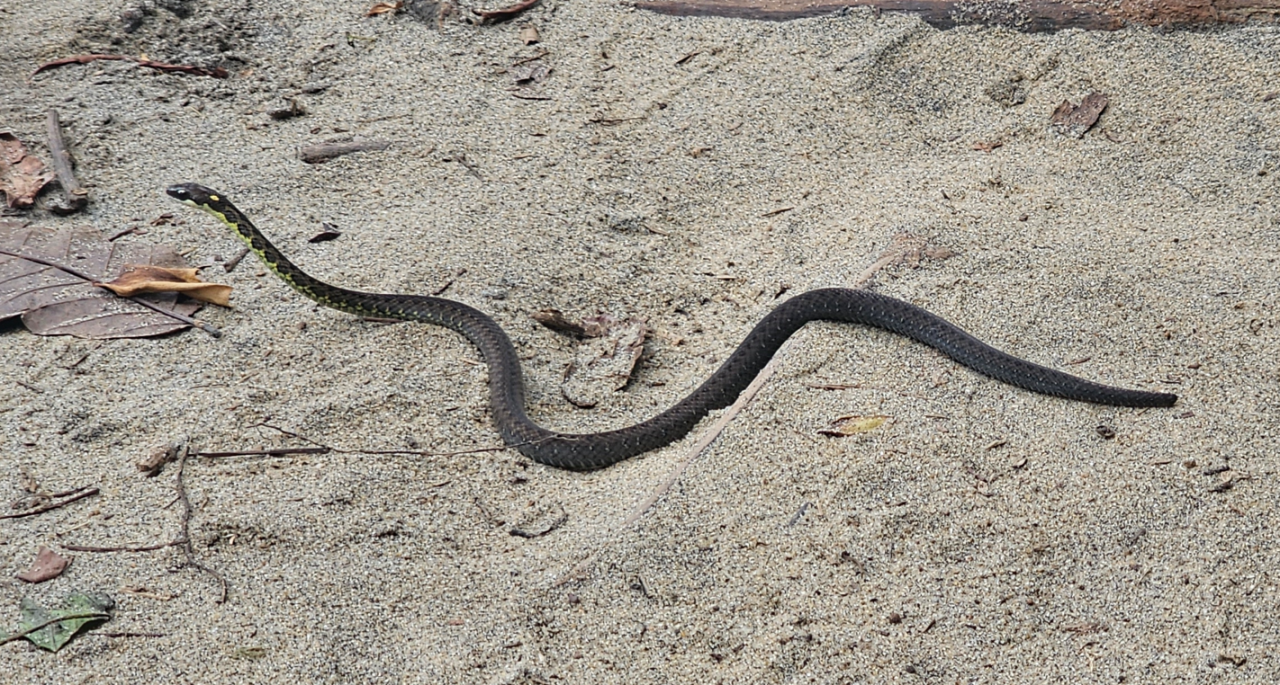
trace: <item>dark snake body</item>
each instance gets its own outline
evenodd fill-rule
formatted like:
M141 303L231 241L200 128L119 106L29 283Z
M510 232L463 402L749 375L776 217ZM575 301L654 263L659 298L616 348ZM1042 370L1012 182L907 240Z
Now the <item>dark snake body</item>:
M676 405L646 421L623 429L587 434L558 433L538 426L526 415L524 388L520 363L510 339L491 317L465 304L429 296L366 293L332 286L310 277L285 258L238 209L218 193L193 183L170 186L169 195L207 211L229 225L274 272L304 295L325 306L363 316L408 320L440 325L459 332L479 349L489 369L490 406L496 426L505 443L538 462L563 469L583 471L599 469L670 443L686 435L708 412L731 405L790 336L810 321L823 320L862 324L898 333L936 349L969 368L1000 381L1043 394L1101 404L1132 407L1169 407L1176 403L1177 395L1125 389L1095 383L1006 354L980 341L953 324L915 305L864 290L834 288L809 291L783 302L756 325L730 357L705 382Z

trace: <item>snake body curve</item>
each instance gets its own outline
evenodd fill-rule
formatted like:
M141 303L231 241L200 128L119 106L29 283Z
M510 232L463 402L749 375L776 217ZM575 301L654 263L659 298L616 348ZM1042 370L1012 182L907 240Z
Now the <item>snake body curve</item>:
M444 326L462 334L479 349L489 369L490 403L494 422L504 442L537 462L559 468L581 471L600 469L668 444L686 435L709 412L731 404L790 336L810 321L823 320L863 324L898 333L934 348L975 371L1011 385L1047 395L1100 404L1131 407L1172 407L1177 395L1118 388L1097 383L1023 360L995 349L942 318L910 303L864 290L834 288L811 290L785 301L763 318L719 369L689 395L665 411L641 423L621 429L589 434L562 434L537 425L527 416L521 366L511 340L493 319L473 307L455 301L431 296L367 293L333 286L311 277L288 260L223 194L196 184L186 183L168 187L168 195L208 212L229 226L271 270L302 294L324 306L363 316L415 321Z

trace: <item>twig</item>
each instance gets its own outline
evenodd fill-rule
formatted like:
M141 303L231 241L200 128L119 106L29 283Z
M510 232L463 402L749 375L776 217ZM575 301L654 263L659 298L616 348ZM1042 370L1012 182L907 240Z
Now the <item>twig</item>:
M88 487L64 500L47 504L27 511L11 514L0 515L0 519L13 519L37 515L66 505L84 498L98 494L100 490L96 487Z
M84 64L96 61L132 61L142 66L163 71L188 73L194 75L218 78L226 78L230 75L226 70L220 67L210 69L188 65L180 65L158 62L121 55L105 54L85 54L55 60L41 65L32 73L32 77L44 71L57 67L70 64Z
M73 174L71 156L67 150L62 134L57 109L49 109L47 113L47 124L49 143L53 166L60 184L68 198L67 206L53 207L53 211L60 214L69 214L81 210L88 203L87 192L80 184Z
M65 550L72 551L94 553L129 552L138 552L155 551L182 544L185 540L175 540L165 543L160 543L149 545L132 547L128 546L120 546L108 547L66 544L61 545Z
M194 456L205 458L220 458L246 456L285 456L295 454L321 454L328 453L331 449L325 446L317 447L276 448L272 449L246 450L216 452L195 452Z
M120 299L127 299L157 312L201 329L215 338L221 337L221 331L206 323L173 311L166 310L146 300L135 297L126 297ZM86 281L88 281L91 285L99 280L72 268L39 257L13 252L0 248L0 254L26 260L54 268ZM113 293L112 296L119 297Z
M56 623L64 621L88 619L110 620L111 614L104 612L88 612L86 613L66 615L50 619L38 625L0 639L0 645L6 644L23 638L32 633L36 632Z
M178 462L175 487L179 500L183 507L180 524L180 536L174 541L176 546L182 550L186 559L186 565L195 568L212 576L218 581L221 587L221 594L216 603L221 604L227 600L228 592L228 582L223 576L195 558L190 535L190 521L193 510L185 489L184 479L185 465L190 451L189 446L184 446Z
M236 256L223 263L224 272L228 273L235 269L236 267L250 251L248 247L242 247Z
M337 157L358 152L384 150L390 147L390 143L383 141L363 141L354 142L326 143L304 146L298 151L301 161L311 164L317 164L326 162Z
M521 2L501 9L488 11L473 10L473 13L479 16L485 22L498 22L508 20L530 8L536 5L540 0L524 0Z

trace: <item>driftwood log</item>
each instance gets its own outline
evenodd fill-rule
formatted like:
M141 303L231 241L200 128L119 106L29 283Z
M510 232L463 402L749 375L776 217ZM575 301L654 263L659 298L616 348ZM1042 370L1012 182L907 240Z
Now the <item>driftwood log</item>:
M783 20L831 14L848 7L871 7L879 10L915 13L932 26L945 29L961 25L997 25L1032 32L1077 28L1092 30L1115 30L1131 25L1188 28L1249 22L1275 22L1280 20L1280 0L891 0L635 0L635 7L666 14L685 16L714 16L772 20Z

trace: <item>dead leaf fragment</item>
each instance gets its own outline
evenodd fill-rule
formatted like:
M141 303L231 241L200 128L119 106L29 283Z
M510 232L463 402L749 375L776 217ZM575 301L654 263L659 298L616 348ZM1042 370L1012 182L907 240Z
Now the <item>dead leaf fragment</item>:
M31 206L40 190L55 177L55 173L39 158L29 154L21 141L10 132L0 132L0 190L6 195L8 207L13 208Z
M886 415L849 415L835 418L828 428L819 429L818 434L836 437L845 437L870 432L878 428L892 418Z
M587 408L595 406L609 393L622 389L629 383L635 366L643 351L649 330L644 321L634 318L618 319L604 315L583 319L583 335L592 339L580 345L562 386L562 395L576 406Z
M1107 96L1095 91L1086 96L1079 105L1072 105L1069 100L1064 100L1054 111L1050 119L1050 124L1061 133L1076 138L1081 138L1096 122L1109 103Z
M162 293L166 292L183 293L195 299L223 306L230 306L229 297L232 288L226 285L203 282L198 277L198 268L176 268L146 265L126 265L122 274L112 281L93 284L108 289L122 297L129 297L146 293Z
M41 546L30 568L16 576L20 580L30 583L38 583L55 578L61 574L69 564L71 560L60 556L45 546Z
M519 32L519 38L524 45L529 45L538 43L540 40L540 35L538 29L534 26L530 24L522 27Z
M182 438L171 442L153 447L146 456L136 462L136 466L145 476L150 477L158 475L165 464L175 459L178 453L185 444L186 439Z
M395 2L379 2L373 5L366 13L365 17L380 15L386 13L392 13L399 12L404 6L404 1L397 1Z

